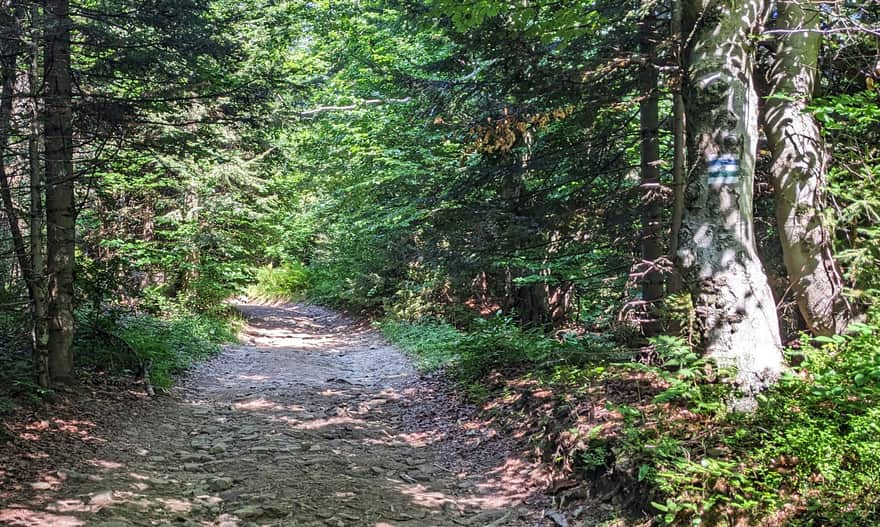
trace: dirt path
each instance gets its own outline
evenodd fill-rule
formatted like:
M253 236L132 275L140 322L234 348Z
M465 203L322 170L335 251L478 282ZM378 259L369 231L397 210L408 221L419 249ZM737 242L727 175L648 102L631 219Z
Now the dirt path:
M112 527L159 525L243 527L248 526L528 526L544 525L532 467L508 451L504 441L472 420L472 413L416 374L407 359L373 332L330 310L300 304L280 306L241 305L249 321L242 344L228 347L220 356L194 371L175 396L162 399L118 427L95 446L94 455L42 477L14 502L0 504L0 523L15 526Z

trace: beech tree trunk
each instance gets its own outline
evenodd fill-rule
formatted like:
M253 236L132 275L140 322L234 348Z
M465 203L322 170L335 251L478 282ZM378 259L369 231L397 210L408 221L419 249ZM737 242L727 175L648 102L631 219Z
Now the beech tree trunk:
M685 4L683 20L684 34L692 34L686 53L686 75L685 99L689 166L682 223L677 257L685 283L692 295L702 345L706 354L723 367L736 367L736 380L745 397L739 401L744 409L755 402L751 396L777 380L782 367L781 347L775 303L755 247L753 220L753 182L758 133L757 96L753 83L753 49L762 1L758 0L688 0Z
M663 278L656 264L663 254L660 242L660 230L662 209L660 192L659 97L657 89L658 71L654 63L655 49L655 39L654 16L648 16L642 20L639 30L639 42L643 63L639 73L640 96L640 136L641 180L640 184L642 229L641 242L643 274L641 278L642 286L642 300L645 304L648 319L641 329L646 336L654 336L660 330L655 311L655 304L663 297Z
M673 198L670 224L669 255L674 260L678 247L678 243L684 208L685 171L686 161L686 146L685 111L682 90L683 76L681 27L682 23L682 0L673 0L672 4L671 33L673 44L673 54L676 70L672 92L673 100L672 117L673 154L672 177L672 190ZM667 283L667 293L678 293L683 289L682 278L677 272L672 272Z
M47 231L47 252L49 339L48 346L51 382L66 383L72 381L73 361L72 346L74 331L73 302L74 293L75 239L75 207L72 132L70 31L69 0L46 0L44 5L46 32L44 54L44 89L45 105L44 128Z
M770 94L765 103L764 128L773 156L771 175L775 193L775 208L784 261L799 309L809 328L817 335L829 335L842 332L850 320L851 312L843 295L842 277L832 255L829 230L821 222L827 158L821 135L815 119L806 109L811 100L816 83L821 35L819 31L819 5L802 0L778 0L777 5L777 28L786 32L778 34L775 58L769 77Z

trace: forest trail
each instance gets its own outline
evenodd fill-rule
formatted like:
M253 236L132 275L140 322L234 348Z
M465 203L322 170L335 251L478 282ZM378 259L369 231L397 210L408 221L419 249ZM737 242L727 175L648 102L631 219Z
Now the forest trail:
M475 420L473 411L446 394L441 383L419 377L406 357L370 329L326 308L303 304L272 306L248 304L238 306L248 319L240 344L227 346L223 353L193 371L172 397L163 397L104 437L94 455L32 485L30 497L18 503L0 503L0 523L14 526L111 527L161 525L242 527L265 526L393 526L544 526L535 467L512 453L502 438Z

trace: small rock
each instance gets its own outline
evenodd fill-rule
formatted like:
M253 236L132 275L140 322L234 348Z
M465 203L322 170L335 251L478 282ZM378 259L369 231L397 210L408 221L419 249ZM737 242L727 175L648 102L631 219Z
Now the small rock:
M556 525L559 527L569 527L569 523L563 515L554 511L545 513L545 517L551 520Z
M501 525L504 523L495 523L506 521L512 511L502 509L490 510L481 512L467 519L467 525L483 527L490 525Z
M61 470L58 474L64 479L71 482L80 481L88 479L88 475L80 473L76 471L72 470Z
M259 507L255 506L246 506L236 510L232 512L233 514L243 520L250 520L260 518L263 514L263 509Z
M93 494L89 500L89 504L94 507L104 507L113 503L114 502L113 491L106 491Z
M263 516L271 518L281 518L287 515L286 511L285 511L279 507L270 505L262 507L263 511Z
M240 498L243 492L243 491L239 489L233 488L234 489L227 490L219 493L219 497L224 501L234 501Z
M202 453L188 453L183 456L181 460L185 463L192 463L196 462L197 463L209 461L212 458L206 454Z
M47 490L51 490L52 486L50 483L44 482L36 482L30 484L30 487L35 490L40 490L42 491Z
M209 480L208 485L209 489L214 492L219 492L227 490L232 487L234 482L232 478L226 477L217 477Z

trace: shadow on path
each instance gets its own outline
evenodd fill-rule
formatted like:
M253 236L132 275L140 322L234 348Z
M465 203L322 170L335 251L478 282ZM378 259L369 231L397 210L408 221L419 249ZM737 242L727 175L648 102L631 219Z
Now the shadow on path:
M543 525L537 481L541 470L510 452L504 441L474 419L472 410L455 402L437 384L421 379L404 356L370 330L333 311L306 304L271 306L247 304L238 307L249 320L240 344L229 346L220 356L194 370L175 396L145 403L141 412L89 443L87 452L56 463L57 470L43 472L36 480L0 492L0 524L15 526L110 527L161 525L242 527L263 526L532 526ZM96 433L88 423L80 423L82 436Z

